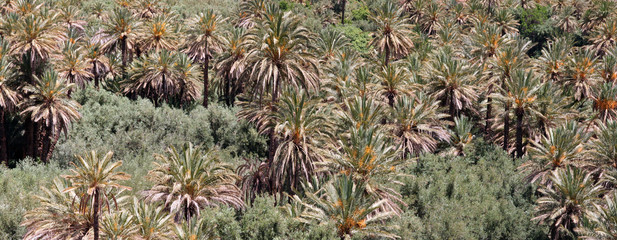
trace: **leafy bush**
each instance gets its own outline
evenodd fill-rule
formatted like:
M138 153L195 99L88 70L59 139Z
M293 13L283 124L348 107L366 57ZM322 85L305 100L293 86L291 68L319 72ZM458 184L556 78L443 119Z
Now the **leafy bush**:
M415 165L408 169L409 174L417 175L405 180L401 192L409 208L400 220L401 231L399 235L404 239L544 239L543 229L530 220L533 216L534 190L529 184L521 184L525 181L516 172L517 164L501 150L491 145L479 143L475 151L465 157L450 158L432 155L421 157Z
M344 33L346 37L348 37L351 41L351 47L356 50L362 53L367 53L370 40L371 40L369 32L364 31L358 27L350 25L346 25L342 26L338 25L339 26L333 27L338 31L340 31Z
M287 239L285 237L289 231L288 226L289 222L281 212L276 210L273 198L269 197L257 197L252 207L248 208L242 217L241 221L242 229L242 239L253 240Z
M533 56L538 55L548 40L560 33L560 29L556 27L556 23L551 18L552 13L551 11L551 7L537 4L534 8L525 9L519 8L518 10L517 17L520 22L519 29L521 36L530 39L535 45L529 50L529 54Z

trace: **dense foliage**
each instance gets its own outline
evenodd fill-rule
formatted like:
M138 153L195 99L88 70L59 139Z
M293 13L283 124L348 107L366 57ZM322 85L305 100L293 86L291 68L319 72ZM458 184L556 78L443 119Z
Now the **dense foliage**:
M528 1L491 0L445 1L427 0L373 1L351 0L140 0L134 1L10 0L0 2L0 239L529 239L613 239L617 237L617 144L617 14L613 0Z

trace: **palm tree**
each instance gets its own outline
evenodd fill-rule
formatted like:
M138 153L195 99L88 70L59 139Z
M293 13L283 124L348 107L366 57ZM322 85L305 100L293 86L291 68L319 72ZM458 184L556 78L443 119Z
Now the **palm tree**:
M10 63L6 54L8 51L8 44L4 41L0 40L0 163L8 164L7 139L7 135L5 127L5 115L15 109L19 100L19 94L11 85L14 80L17 76L12 64Z
M174 234L175 235L173 239L178 240L203 240L220 239L215 237L215 232L216 232L213 225L208 225L205 218L201 218L194 221L189 221L188 223L176 224L173 230Z
M553 170L563 168L567 166L580 166L582 160L586 154L584 144L588 138L588 134L585 133L583 128L578 125L576 121L570 121L555 129L548 130L547 136L543 136L540 142L531 141L533 145L529 151L532 157L518 168L529 173L527 179L533 182L539 179L541 184L545 184L549 180L549 176Z
M363 128L367 129L374 126L380 124L383 118L383 114L382 105L376 103L370 98L366 96L356 96L356 97L346 100L344 107L345 110L340 113L341 117L341 123L339 128L345 131L351 128L356 128L358 129Z
M218 30L218 26L226 20L212 10L208 10L204 13L200 13L189 21L190 26L188 32L189 38L187 39L188 45L186 52L193 60L203 62L204 93L203 106L208 108L209 78L209 62L212 57L212 53L217 53L223 50L222 37Z
M144 203L136 198L133 198L133 207L131 208L131 212L134 217L134 222L137 226L138 229L136 234L142 239L147 240L172 240L170 222L171 216L166 213L163 207L159 207Z
M312 35L309 30L300 25L300 19L289 12L283 13L278 10L274 9L265 21L260 24L259 31L253 31L249 37L250 50L247 56L249 79L253 88L253 95L258 96L260 104L264 96L270 96L270 112L276 112L275 106L278 101L280 93L282 87L289 86L306 89L310 91L318 88L318 61L311 51L306 51L312 48ZM277 143L274 134L274 129L269 129L269 136L268 159L272 162Z
M429 80L427 87L433 97L441 101L441 105L448 106L450 116L453 118L458 116L461 110L470 109L478 98L477 87L477 79L474 73L476 71L463 60L453 57L451 51L447 49L443 49L436 54L434 60L430 62L425 73L425 78Z
M594 91L592 99L593 101L593 110L597 111L596 118L600 119L602 122L606 122L608 120L613 120L617 119L617 85L614 83L605 83L594 88Z
M319 56L323 56L320 60L323 64L327 65L337 54L339 52L344 49L350 45L349 39L345 36L343 32L330 28L322 30L316 44L319 52Z
M599 68L600 74L606 83L610 83L615 82L617 81L617 48L613 48L613 50L604 55L601 60Z
M38 146L38 155L43 162L48 162L51 156L61 132L67 133L71 123L82 117L78 110L81 106L76 101L72 100L68 97L68 93L73 84L67 84L65 80L61 78L52 69L45 72L41 78L35 77L36 82L35 85L28 85L24 88L29 97L20 104L20 108L23 109L20 114L28 118L41 127L38 142L30 142L34 146Z
M590 39L593 44L593 48L597 53L597 54L601 56L608 52L612 48L614 48L617 40L617 20L613 19L600 24L595 30L593 34L594 36Z
M596 68L597 61L596 52L590 49L585 49L579 48L570 58L566 73L567 75L565 81L569 88L572 89L575 100L580 101L588 98L592 96L592 88L598 83L598 78Z
M103 49L107 52L109 52L120 47L122 64L122 78L125 79L127 78L128 55L130 51L132 51L133 47L136 42L138 35L138 30L142 22L135 20L131 12L124 8L115 8L108 20L103 22L103 30L99 34L103 44Z
M392 115L394 120L393 127L394 131L393 134L396 140L395 144L400 145L403 150L403 156L406 157L410 155L416 156L424 152L432 152L436 149L438 141L448 141L450 137L446 127L447 123L444 119L447 117L447 114L443 114L438 111L439 107L438 102L420 93L416 98L403 97L398 99L392 110Z
M407 55L413 46L413 42L410 36L413 36L412 25L408 23L407 18L401 17L402 13L402 9L398 9L395 4L390 1L386 1L370 18L378 28L373 34L373 39L371 40L370 45L375 46L380 53L384 54L384 65L388 67L390 60L390 56L392 55L396 58Z
M93 224L92 217L89 211L82 212L74 203L74 199L78 197L82 193L78 192L65 192L64 189L71 183L61 181L60 179L54 179L50 187L41 187L41 193L35 197L40 201L40 205L36 208L29 211L24 215L24 219L21 225L27 228L23 238L25 240L56 239L80 239L83 237L88 236L91 231Z
M62 25L68 30L76 29L80 32L84 32L84 26L88 23L81 18L83 14L78 7L68 4L60 4L59 11L59 20Z
M134 222L134 216L130 212L126 211L118 211L104 216L101 222L101 231L102 235L105 239L114 240L124 240L135 239L137 235L138 230L138 226Z
M410 78L405 69L392 65L382 67L382 70L375 74L376 79L381 83L377 87L376 94L380 95L386 98L387 102L390 107L394 107L395 100L400 96L411 95L411 92L420 89L415 84L408 82Z
M239 12L239 16L237 26L247 29L252 29L266 14L267 8L270 7L267 3L267 0L247 0L240 3Z
M587 218L583 219L582 226L575 230L578 234L581 239L600 240L606 240L613 239L617 238L617 201L617 192L613 192L612 194L607 194L604 198L605 205L603 204L596 215L598 216L594 218Z
M588 143L590 151L591 158L594 166L599 168L608 170L612 169L617 168L617 145L614 143L617 143L617 121L610 121L605 123L600 123L595 134L597 136Z
M103 210L102 206L107 205L109 209L109 203L112 199L116 202L116 197L119 193L113 190L130 190L130 187L122 186L117 182L130 179L130 175L123 172L117 172L117 169L122 165L122 161L114 162L110 162L114 153L110 151L103 156L95 151L91 151L83 156L77 155L77 164L73 163L74 169L69 169L73 175L65 175L64 178L71 181L71 187L64 189L63 192L76 192L80 194L76 196L80 200L79 209L83 214L87 213L91 214L93 221L93 240L99 240L99 215Z
M173 50L178 47L178 42L177 37L179 33L179 28L175 24L175 20L173 14L162 14L164 15L159 15L145 22L144 26L139 29L137 45L138 43L140 51L147 52L153 50L158 52L160 49Z
M199 80L201 78L201 74L197 66L193 65L192 62L188 56L184 54L177 54L176 60L174 68L175 75L175 79L178 90L177 98L181 107L191 102L198 98L200 89Z
M232 106L237 94L241 93L243 88L243 76L248 66L247 67L246 57L248 52L247 39L248 35L246 30L243 28L234 28L228 35L228 37L222 39L226 40L224 46L225 50L221 54L218 59L216 66L215 65L217 75L225 81L223 90L226 102L228 106Z
M84 58L87 63L91 68L91 74L94 80L95 86L98 90L101 78L104 77L110 68L110 61L104 53L101 44L93 38L86 44L85 54Z
M591 175L578 168L569 167L565 169L560 169L552 171L550 178L553 185L547 187L543 186L539 191L543 196L537 200L536 216L531 220L538 220L542 223L546 222L550 224L549 237L554 240L559 239L575 239L576 235L574 229L580 225L584 216L593 216L595 211L598 207L596 202L602 191L601 185L595 185Z
M473 123L469 118L465 116L461 116L454 119L454 129L449 131L452 138L451 143L452 147L448 153L455 156L464 156L466 150L472 143L473 138L474 140L474 136L472 133Z
M331 129L323 113L319 111L316 102L310 100L304 90L296 91L289 89L283 96L273 118L275 133L279 136L280 141L275 153L273 161L269 163L270 178L272 190L281 193L282 191L291 192L292 189L299 189L301 181L309 180L311 176L318 174L316 165L325 160L324 151L327 147L326 140L332 138Z
M86 85L86 81L92 78L93 76L90 70L91 67L89 63L85 58L84 52L83 48L79 47L74 44L69 42L65 46L58 61L54 61L55 68L61 78L66 79L68 83L74 84L75 85L82 89L84 89Z
M516 154L518 158L521 158L523 154L523 118L531 112L535 106L534 103L538 96L538 92L542 86L535 72L531 70L527 71L520 69L515 71L511 79L506 82L506 88L502 91L507 94L501 95L497 95L497 98L505 102L510 102L514 103L514 110L516 118Z
M338 236L342 239L349 239L354 235L360 233L365 233L376 236L393 239L398 237L384 230L384 226L383 221L393 217L395 213L391 211L380 212L379 209L385 204L385 200L376 200L366 195L368 186L362 182L355 182L352 174L342 174L327 183L316 193L306 192L306 199L302 200L298 196L294 196L294 201L305 207L304 212L299 217L305 221L314 224L319 224L333 222L336 227Z
M547 46L541 50L541 55L536 62L536 67L542 75L544 81L554 81L558 82L563 80L566 68L567 58L570 52L571 48L571 44L568 40L563 38L559 38L554 41L549 42Z
M220 162L212 152L203 152L189 143L183 146L179 151L173 146L169 147L164 155L154 155L157 160L155 169L149 173L155 183L152 188L142 192L147 202L163 202L165 209L175 214L174 222L188 221L193 217L200 215L200 209L207 207L214 207L222 204L231 206L239 209L244 207L239 188L234 184L239 177L232 171L230 166Z

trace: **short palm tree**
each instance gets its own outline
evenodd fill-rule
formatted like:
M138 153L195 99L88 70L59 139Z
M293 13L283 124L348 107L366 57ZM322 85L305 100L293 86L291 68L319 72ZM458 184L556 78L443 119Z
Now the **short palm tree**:
M93 221L92 225L93 229L93 240L99 240L99 221L100 215L103 211L103 206L107 205L109 210L110 200L116 202L116 197L119 193L118 190L130 190L131 188L119 184L119 181L129 180L131 176L123 172L118 172L117 169L122 165L122 161L112 162L113 152L109 152L104 155L98 154L95 150L81 156L77 155L77 163L72 163L75 169L70 169L72 175L65 175L64 178L71 181L71 187L64 189L63 192L75 192L79 194L75 197L79 199L79 210L83 213L91 214Z
M147 204L134 197L131 212L134 217L134 224L137 224L138 229L136 234L142 239L147 240L169 240L173 239L171 235L171 226L170 222L171 216L166 212L162 206L157 207L157 206L151 204Z
M162 202L166 210L175 214L175 222L187 221L199 215L202 208L209 207L214 207L222 204L231 206L239 209L244 207L244 203L241 198L241 192L235 184L238 178L229 165L224 164L217 159L213 152L203 152L189 143L183 146L179 151L173 146L168 148L165 154L156 156L155 169L149 173L155 183L152 188L143 192L146 202Z
M80 104L68 97L68 93L71 88L72 84L67 84L65 80L61 78L53 70L47 70L41 78L35 78L36 82L35 85L29 85L24 88L28 94L28 98L19 105L22 110L20 114L27 117L37 124L41 126L39 137L35 142L29 143L38 147L37 151L41 161L48 162L51 156L61 132L67 133L71 123L81 118L81 114L78 111Z
M239 12L239 17L238 21L237 26L247 29L251 29L265 16L268 5L268 0L247 0L240 3Z
M12 85L12 83L17 75L12 64L10 62L6 54L8 50L8 44L4 41L0 40L0 164L3 163L8 164L7 139L7 135L5 127L5 115L14 110L18 104L19 100L19 95Z
M325 29L320 32L320 36L317 40L317 43L319 54L322 58L319 60L326 64L336 56L339 51L350 45L349 40L342 32L332 29Z
M197 219L186 223L176 224L173 230L175 240L205 240L220 239L215 236L215 232L214 226L207 224L206 218L200 218L202 219Z
M59 20L62 25L68 30L75 29L83 32L86 24L87 26L87 22L83 20L83 14L81 10L76 6L68 4L58 4L61 6L58 8L59 14Z
M611 19L597 26L590 40L593 44L594 51L597 51L598 55L603 55L609 51L614 48L617 41L617 19Z
M537 201L536 216L531 220L538 220L542 223L548 223L550 227L549 233L549 237L555 240L560 239L577 238L574 231L581 223L584 216L593 216L598 207L596 202L602 191L601 185L595 185L591 175L580 169L571 167L564 169L559 169L552 171L550 178L553 186L543 187L539 190L542 195Z
M613 120L617 119L617 85L614 83L605 83L595 87L592 99L593 101L593 110L597 112L596 114L596 118L602 120L600 121L605 122L608 120Z
M134 222L134 217L129 211L123 210L125 211L121 211L108 214L103 217L101 223L101 234L105 239L114 240L128 240L137 238L138 226Z
M448 153L452 155L457 156L465 155L465 151L471 146L474 136L472 133L473 123L469 118L465 116L461 116L454 119L454 129L449 131L451 138L451 147Z
M318 164L325 159L326 140L332 138L330 126L323 113L319 111L315 101L311 101L304 91L296 92L290 90L284 94L278 106L277 111L273 117L273 121L276 125L274 129L280 140L273 159L269 168L272 190L280 193L283 191L290 192L295 189L299 189L301 182L309 180L311 176L318 174Z
M306 208L299 217L305 221L313 224L334 223L338 236L342 239L350 239L354 234L363 233L393 239L397 239L397 236L384 230L385 229L383 221L393 217L395 213L391 211L378 211L385 204L385 200L377 200L366 195L368 186L362 182L355 182L353 175L341 174L339 176L325 184L319 191L315 193L307 192L304 200L294 196L294 201L298 202Z
M195 61L203 62L203 79L204 93L203 106L208 107L209 81L209 64L212 57L212 53L217 53L222 51L222 36L219 32L219 25L226 20L212 10L208 10L204 13L201 13L189 20L189 28L187 33L190 37L187 39L188 47L185 52Z
M549 80L558 82L563 80L565 74L566 66L571 48L571 43L566 39L560 38L548 43L546 47L541 50L541 56L537 60L535 65L538 70L542 75L545 81Z
M383 112L382 105L376 103L366 96L361 97L359 96L355 96L357 97L346 100L344 107L345 111L341 111L340 116L341 119L340 128L345 131L352 127L357 128L369 128L376 125L380 124L383 118Z
M610 121L605 123L600 123L598 128L596 131L594 139L588 143L590 151L591 159L593 166L607 170L617 168L617 121Z
M391 54L396 58L407 55L413 47L413 42L410 36L413 36L412 25L408 23L407 18L402 17L402 9L398 9L396 5L390 1L387 1L369 18L374 22L378 29L374 32L370 45L374 46L378 51L384 54L384 66L389 65Z
M569 166L579 166L581 165L586 153L584 145L588 138L588 134L585 133L583 127L580 127L575 121L571 121L555 129L549 129L547 135L542 137L540 142L531 141L533 145L529 151L531 156L530 160L518 167L529 174L527 179L534 183L539 179L541 184L545 184L549 179L551 171Z
M394 120L393 127L393 135L396 140L396 144L401 146L404 157L410 156L415 156L421 153L429 153L435 150L439 141L448 141L450 136L447 130L448 123L444 120L448 115L439 112L439 102L420 93L416 98L404 97L398 99L392 110L392 115Z
M78 197L82 193L76 192L64 192L69 183L63 181L59 179L54 179L50 187L41 187L41 193L35 197L40 201L40 205L36 208L27 212L24 216L24 219L21 224L27 229L23 239L28 240L53 239L80 239L86 236L91 236L93 221L89 211L83 212L74 203L74 199Z
M119 48L121 52L122 68L122 76L125 80L128 76L126 71L129 61L128 55L133 49L133 47L137 40L138 35L138 31L137 31L141 24L142 23L135 19L130 11L125 8L115 8L113 11L108 20L103 22L103 30L99 33L103 43L103 49L108 52Z

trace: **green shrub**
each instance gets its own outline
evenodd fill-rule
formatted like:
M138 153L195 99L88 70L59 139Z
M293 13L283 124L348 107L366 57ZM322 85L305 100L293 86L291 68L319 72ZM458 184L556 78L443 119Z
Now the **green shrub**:
M286 239L289 230L288 227L289 222L283 214L276 209L273 198L269 197L257 197L252 207L248 208L244 213L241 220L242 230L242 239L251 240L261 240L282 239Z
M343 25L345 26L336 25L335 29L344 33L346 37L348 37L351 41L351 47L356 50L362 53L367 53L370 51L368 50L370 39L370 33L359 28L355 26L349 25Z
M519 29L521 36L527 38L536 44L529 50L529 54L533 56L538 55L549 39L561 33L560 29L556 25L555 21L551 18L552 14L551 7L537 4L534 8L524 9L520 8L518 9L517 17L520 22Z

